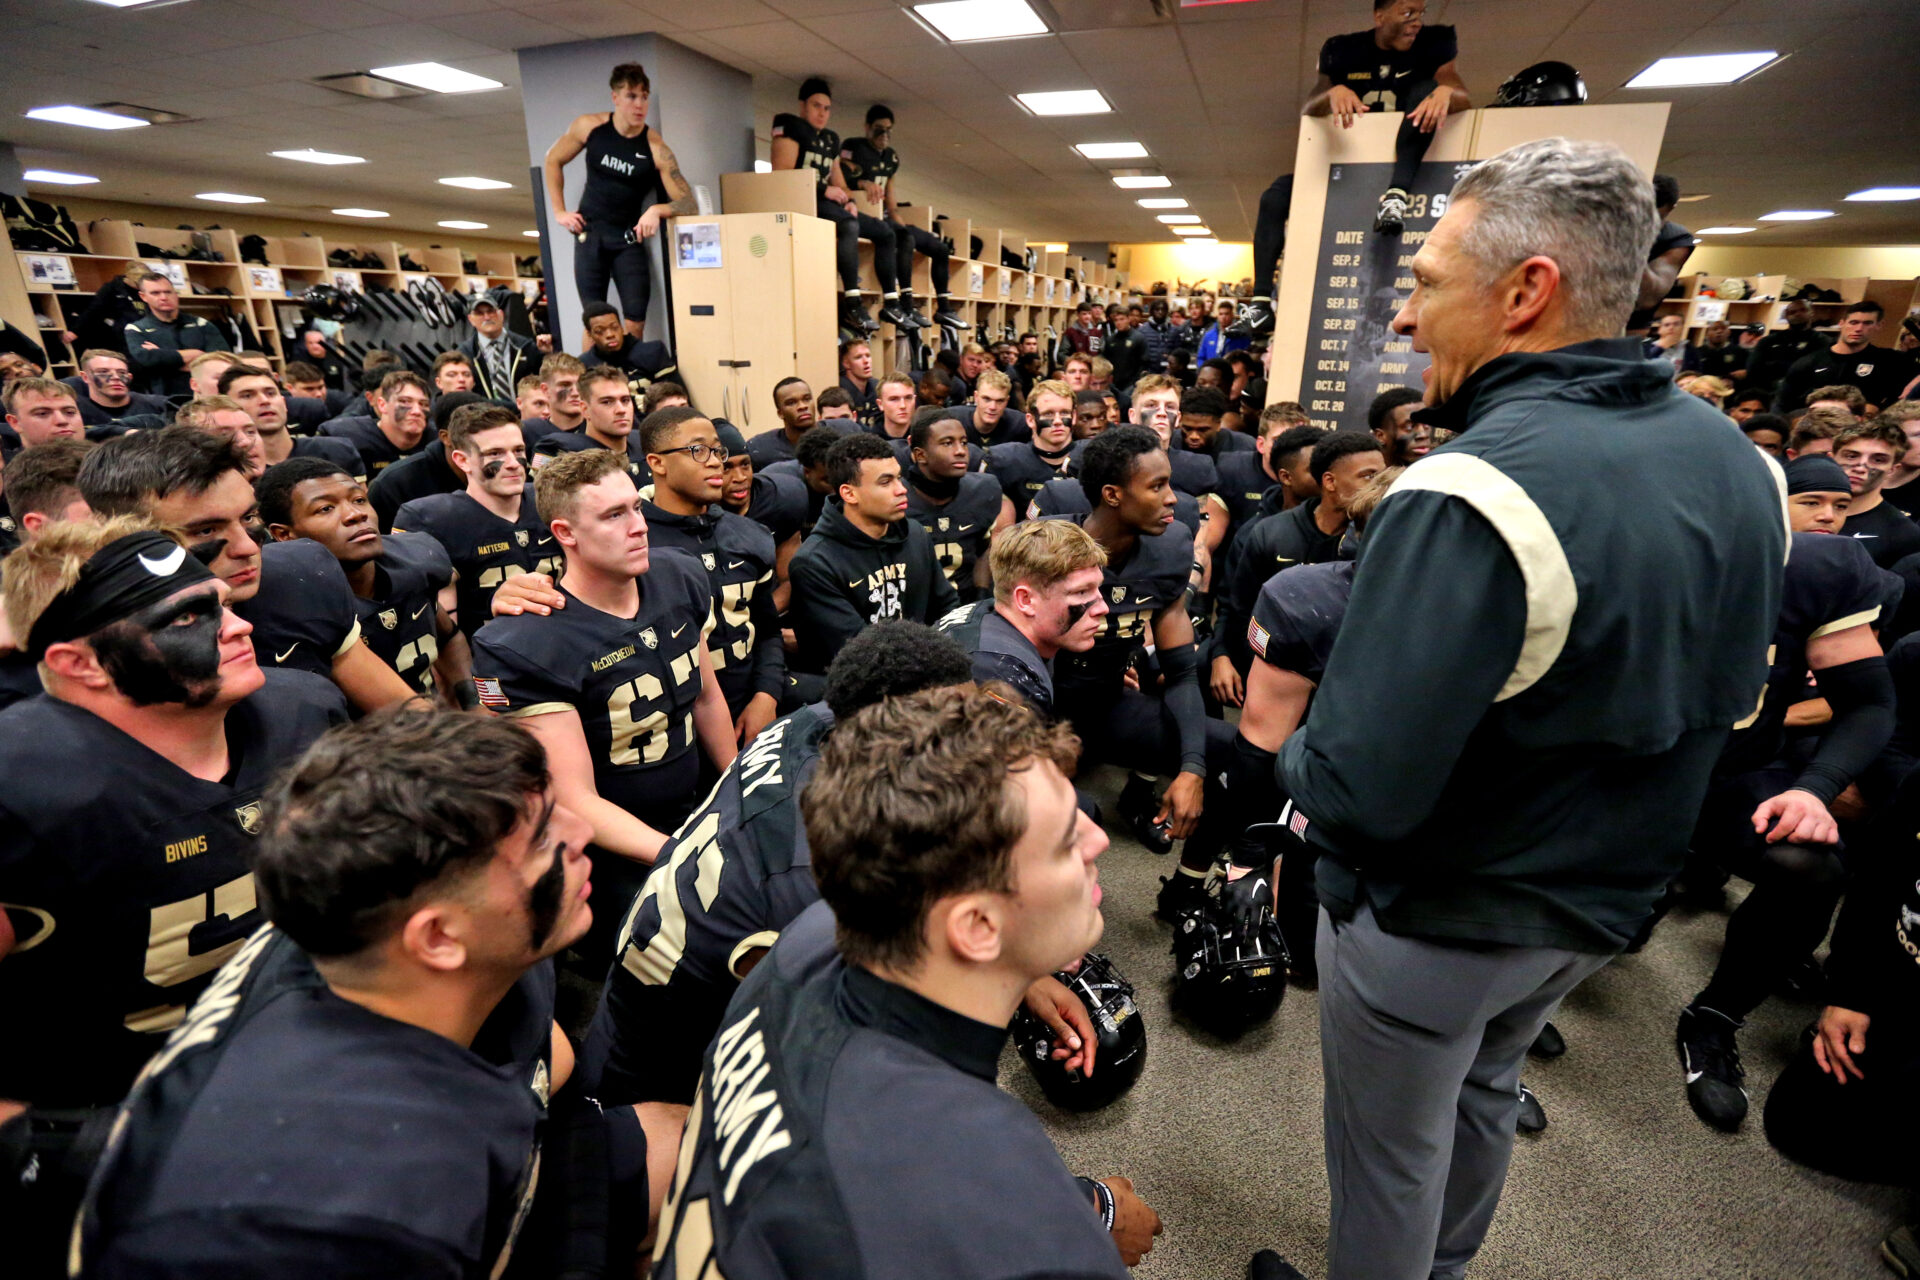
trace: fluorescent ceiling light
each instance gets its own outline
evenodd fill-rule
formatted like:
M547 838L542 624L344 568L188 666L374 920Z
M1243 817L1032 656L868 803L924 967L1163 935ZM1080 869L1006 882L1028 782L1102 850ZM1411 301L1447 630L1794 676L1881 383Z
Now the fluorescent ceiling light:
M25 181L56 185L85 185L97 183L99 179L94 176L43 169L29 169L22 174Z
M250 195L218 191L212 192L198 193L195 198L212 202L235 204L250 204L266 202L266 198Z
M1779 210L1759 217L1758 221L1796 222L1820 220L1834 216L1833 211L1815 210Z
M75 105L58 105L31 109L25 113L28 119L107 130L146 127L149 122L128 116Z
M1874 187L1855 192L1844 198L1851 202L1881 202L1910 201L1920 199L1920 187Z
M1138 199L1137 203L1140 207L1150 209L1184 209L1189 207L1187 199L1174 197Z
M536 229L529 229L521 231L522 236L530 238L539 238L540 232Z
M433 92L452 94L498 89L505 86L502 82L433 62L426 62L371 69L369 74Z
M1736 235L1754 232L1757 228L1749 226L1715 226L1701 229L1693 234L1700 235Z
M1163 214L1158 216L1157 221L1168 224L1199 224L1202 220L1198 215L1190 214Z
M363 157L317 151L309 148L303 149L271 152L273 156L294 161L320 165L341 165L366 163Z
M1179 236L1208 236L1212 235L1211 229L1204 226L1195 226L1182 225L1169 227L1168 230Z
M490 190L509 189L511 184L504 181L486 178L466 176L468 177L451 177L439 179L439 184L472 190Z
M1073 149L1089 160L1146 158L1149 154L1144 145L1134 141L1094 142L1076 144Z
M913 12L949 42L982 41L1045 34L1048 30L1044 21L1022 0L946 0L946 2L912 5Z
M436 223L440 227L449 229L466 230L476 230L487 229L488 224L481 222L466 220L443 220Z
M754 172L759 173L769 173L773 171L770 161L756 159L754 162Z
M1111 113L1112 107L1098 90L1058 91L1021 93L1013 96L1025 109L1037 116L1067 116Z
M1166 188L1171 186L1171 180L1163 175L1141 174L1117 174L1112 177L1113 184L1122 189L1147 189Z
M159 0L94 0L94 2L115 8L130 8L157 3Z
M363 208L351 207L331 209L331 212L336 215L360 218L384 218L390 216L387 212Z
M1660 58L1630 80L1625 87L1631 89L1686 87L1730 84L1749 76L1779 59L1778 51L1764 51Z

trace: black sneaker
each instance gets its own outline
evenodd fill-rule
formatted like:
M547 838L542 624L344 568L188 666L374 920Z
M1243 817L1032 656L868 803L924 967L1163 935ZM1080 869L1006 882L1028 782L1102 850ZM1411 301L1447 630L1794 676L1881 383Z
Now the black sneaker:
M1691 1005L1681 1013L1676 1032L1676 1047L1686 1075L1687 1098L1699 1118L1717 1130L1730 1133L1739 1130L1749 1107L1749 1097L1740 1083L1745 1076L1734 1032L1743 1024L1704 1006Z
M1550 1021L1544 1024L1528 1051L1530 1055L1544 1059L1555 1059L1565 1054L1567 1047L1564 1038Z
M909 328L915 330L931 327L931 322L921 309L921 305L912 291L903 291L900 296L900 308L906 315Z
M911 315L901 304L898 299L884 301L880 313L880 321L902 330L909 330L913 328Z
M1519 1107L1516 1119L1516 1130L1521 1133L1534 1134L1544 1131L1548 1123L1544 1109L1538 1098L1523 1082L1519 1087Z
M1173 876L1161 877L1161 886L1157 896L1155 914L1162 920L1170 924L1177 924L1184 915L1204 909L1209 899L1206 879L1177 872Z
M1916 1239L1916 1232L1914 1226L1902 1226L1889 1234L1880 1244L1880 1252L1883 1259L1896 1274L1902 1277L1912 1277L1920 1274L1920 1239Z
M1152 785L1137 778L1130 778L1119 797L1117 812L1129 831L1148 851L1158 855L1165 855L1171 851L1174 842L1167 825L1156 820L1160 805Z
M936 310L934 318L935 322L945 328L958 331L962 331L972 328L971 324L964 320L956 306L950 302L943 301Z
M857 297L843 296L840 311L840 325L856 337L864 337L878 330L878 325L867 312Z
M1251 1256L1247 1271L1247 1280L1306 1280L1304 1274L1294 1267L1275 1251L1270 1249L1264 1249Z
M1373 230L1376 234L1399 235L1403 229L1408 209L1407 193L1398 188L1391 188L1381 196Z
M1275 320L1271 299L1264 297L1256 297L1240 307L1237 319L1226 331L1229 337L1251 337L1269 334L1273 331Z

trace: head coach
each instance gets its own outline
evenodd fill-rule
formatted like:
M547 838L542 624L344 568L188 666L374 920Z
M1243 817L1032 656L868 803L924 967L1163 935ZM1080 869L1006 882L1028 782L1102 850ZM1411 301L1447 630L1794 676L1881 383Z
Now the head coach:
M1344 624L1306 723L1280 751L1279 774L1296 808L1291 825L1318 853L1320 1009L1331 1208L1328 1269L1333 1280L1451 1280L1462 1275L1488 1230L1510 1157L1522 1054L1561 997L1625 947L1680 864L1715 761L1734 724L1754 714L1765 680L1788 540L1780 473L1721 414L1671 386L1671 373L1621 336L1658 223L1651 182L1614 146L1549 138L1515 147L1471 169L1412 263L1415 288L1392 326L1433 358L1422 421L1458 436L1410 468L1373 514Z

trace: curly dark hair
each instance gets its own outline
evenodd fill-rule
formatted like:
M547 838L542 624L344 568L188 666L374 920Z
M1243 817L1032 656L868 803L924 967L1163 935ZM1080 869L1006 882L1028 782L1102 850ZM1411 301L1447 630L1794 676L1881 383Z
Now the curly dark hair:
M972 679L971 656L953 639L923 624L905 620L885 620L869 626L844 645L827 670L824 699L837 720L843 720L884 699L929 688L963 683Z

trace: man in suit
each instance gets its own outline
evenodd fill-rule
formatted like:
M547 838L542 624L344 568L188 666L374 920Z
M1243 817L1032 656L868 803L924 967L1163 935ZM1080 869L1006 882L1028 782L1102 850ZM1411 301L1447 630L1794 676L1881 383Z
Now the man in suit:
M507 331L505 314L491 296L482 293L471 302L467 317L475 332L458 349L472 360L475 391L510 407L515 405L516 386L522 377L538 371L540 358L532 339Z

